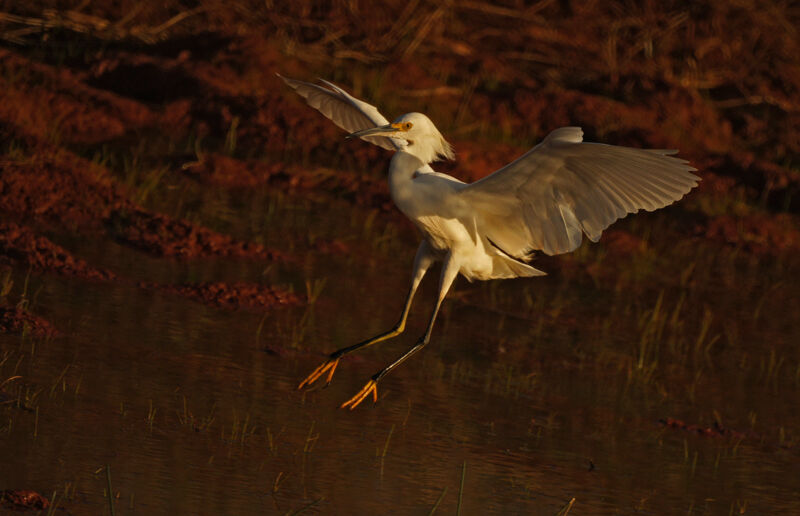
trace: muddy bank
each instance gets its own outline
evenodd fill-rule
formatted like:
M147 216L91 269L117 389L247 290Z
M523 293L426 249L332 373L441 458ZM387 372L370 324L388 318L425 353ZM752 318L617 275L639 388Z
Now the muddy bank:
M235 257L279 261L285 258L283 254L254 243L244 242L193 223L146 210L129 200L127 193L104 168L66 151L43 146L32 148L30 156L4 162L0 188L0 212L22 224L36 223L70 231L90 231L107 235L119 241L155 255L184 258L213 257Z
M41 272L96 281L127 283L133 282L104 269L96 268L44 237L36 235L32 230L14 223L0 223L0 262ZM182 296L208 305L231 309L243 308L262 309L300 304L301 300L293 294L278 288L241 282L232 284L221 282L196 285L173 285L139 282L138 287L148 290L156 290ZM21 334L24 329L37 336L54 336L59 332L45 319L20 308L0 306L0 332ZM186 247L175 244L175 240L148 238L150 233L142 232L144 241L149 244L148 250L159 249L162 256L191 256ZM184 240L191 239L198 246L215 246L215 239L208 239L208 233L198 232L188 224L173 224L185 232ZM316 247L330 253L342 252L343 243L320 241ZM242 248L233 248L245 251L249 250L245 243ZM173 247L164 247L166 241ZM253 257L253 253L246 254L241 255ZM273 255L265 256L274 259Z
M41 511L50 507L50 501L45 497L35 491L22 489L7 489L0 492L0 507L16 511Z
M148 210L133 201L130 187L123 186L104 165L77 155L72 146L86 146L129 138L132 133L145 129L181 133L180 121L188 112L184 102L155 111L143 103L90 85L91 77L85 70L56 67L28 59L15 52L0 49L0 67L6 72L0 80L0 133L4 141L4 151L0 161L3 173L0 179L0 212L24 226L32 223L66 230L99 232L138 249L160 256L191 258L217 256L275 260L283 259L281 254L254 243L242 242L199 225Z
M0 305L0 333L14 334L17 335L26 334L38 337L55 337L61 334L51 323L44 318L28 311L18 306Z
M685 432L690 434L708 438L728 439L737 443L744 440L773 448L779 448L787 450L795 450L799 447L797 441L783 436L783 429L771 429L780 435L779 439L760 434L752 430L743 431L729 428L722 425L719 421L715 421L711 426L707 426L698 424L691 424L677 418L666 417L658 420L658 424L668 429Z
M745 432L741 432L723 427L719 422L715 421L713 425L709 427L695 424L688 424L681 420L667 417L659 419L658 423L667 428L684 431L707 437L722 437L736 439L740 440L749 437L754 437L753 435L749 435Z
M4 260L12 264L42 272L51 272L66 276L103 281L113 280L117 277L110 271L93 267L83 260L75 257L65 249L55 244L45 237L37 235L29 228L13 223L0 223L0 260Z
M349 201L360 206L377 208L383 211L389 211L394 208L389 195L388 186L384 177L375 177L362 171L339 170L322 167L303 167L253 160L242 160L218 154L212 154L184 168L185 173L209 185L228 188L242 188L266 185L312 198L323 198L332 196Z
M348 42L316 40L311 31L272 36L214 18L214 32L180 34L149 45L122 40L96 49L98 42L83 34L57 34L87 51L79 56L61 57L59 46L46 40L0 50L0 132L5 142L0 158L0 213L9 221L0 227L0 259L18 266L100 281L128 281L74 257L42 236L57 231L98 235L156 257L189 261L210 257L248 259L296 266L286 253L227 235L165 211L176 196L162 195L162 207L141 203L135 176L148 174L147 166L161 167L184 183L155 184L156 191L185 186L228 190L273 189L297 198L341 199L401 220L389 197L385 176L389 153L363 142L343 140L344 134L287 89L274 72L311 80L315 74L328 78L375 104L390 118L410 109L428 112L456 148L458 162L435 164L435 168L471 182L515 159L556 126L583 125L587 140L646 147L678 147L698 168L705 181L683 201L671 208L674 219L659 240L688 245L701 240L723 249L734 247L752 255L774 257L796 255L798 244L796 142L791 136L798 123L793 106L769 80L758 84L765 103L733 105L731 89L706 90L680 59L645 60L637 53L615 63L611 74L594 60L580 68L566 62L530 59L523 51L529 41L537 41L557 55L597 59L596 48L560 38L558 30L575 27L588 13L559 13L557 30L544 31L489 11L482 15L511 22L507 41L499 48L496 34L468 32L457 38L444 26L399 52L376 32ZM632 260L662 251L639 234L614 226L602 236L602 256L590 263L568 255L549 262L547 269L611 285ZM215 306L265 308L295 302L258 286L211 282L198 285L148 285L144 288L168 292ZM321 8L313 14L316 23L362 31L334 8ZM354 73L342 76L335 65L359 63L367 48L381 56L377 67L351 67ZM720 60L708 26L684 20L694 26L694 36L710 44L706 64ZM347 244L334 240L314 240L315 253L347 254ZM740 62L725 58L726 71L715 77L723 84L739 84ZM671 28L665 45L682 48L681 27ZM390 2L368 16L401 10L401 3ZM482 18L473 10L455 7L471 23ZM126 160L148 163L137 173L125 168ZM709 16L725 26L730 23L715 6ZM342 58L340 45L361 49ZM789 55L767 55L769 62L783 62ZM593 22L588 30L598 33L605 25ZM773 70L758 69L761 78L772 77ZM276 21L270 11L261 22Z
M142 208L102 166L76 157L68 147L126 144L144 130L176 141L196 133L195 157L166 156L170 167L187 175L209 186L237 189L267 186L305 196L332 196L391 213L392 209L384 177L388 153L362 142L344 142L343 133L296 98L273 74L278 71L308 76L309 54L284 55L278 41L244 30L234 35L222 29L204 36L202 44L190 38L178 38L150 46L114 46L82 61L56 66L38 54L7 49L0 52L0 65L6 70L0 119L9 137L42 161L20 164L17 159L6 163L9 194L0 198L17 217L26 213L59 225L65 220L82 228L98 228L112 238L155 255L185 258L223 256L281 260L280 253ZM595 64L584 71L585 76L607 81L604 88L586 79L574 82L559 74L532 74L532 68L558 69L556 63L527 61L515 50L502 61L481 49L495 41L495 36L471 34L458 40L444 33L437 36L442 51L417 56L428 45L426 37L410 55L385 60L380 82L366 72L361 81L341 85L377 104L391 118L399 106L429 111L455 145L459 162L436 164L436 168L466 180L477 180L527 151L522 141L534 142L559 125L583 125L588 140L647 147L675 147L700 168L700 175L721 179L714 186L723 197L743 190L752 202L762 201L755 219L767 219L784 210L792 215L770 225L765 247L755 242L764 235L733 235L728 226L753 227L748 215L734 215L734 221L720 220L708 205L678 205L677 210L699 210L691 237L726 243L743 240L745 250L761 254L766 247L782 252L793 249L794 236L780 228L795 225L800 174L792 165L798 150L789 133L775 133L778 153L770 153L761 134L777 119L786 130L797 127L791 103L766 83L758 86L778 109L768 112L747 103L736 105L699 95L696 79L648 64L637 69L632 63L642 56L633 56L609 78ZM557 43L551 35L536 31L529 36L549 47ZM732 82L740 63L725 59L731 71L720 80ZM317 15L338 25L335 12L323 9ZM581 48L572 42L558 50L573 55ZM576 22L576 13L558 18L565 27ZM17 180L21 165L41 180L28 177ZM301 38L301 48L317 48L318 42ZM370 34L367 40L384 49L385 41ZM710 30L698 25L695 38ZM333 52L330 41L317 50ZM399 101L387 89L403 91ZM703 184L693 197L709 193ZM682 40L672 38L668 44L680 47ZM392 3L382 8L389 12L398 7ZM56 50L43 45L44 56ZM135 75L149 80L129 81ZM446 79L432 71L446 71ZM83 185L82 197L74 194Z
M242 308L247 309L269 309L284 306L293 306L301 304L302 300L294 293L274 287L263 285L239 282L233 283L218 282L199 284L170 285L140 282L139 286L144 289L151 290L177 295L200 302L207 305L233 310Z
M287 261L287 256L280 251L267 249L263 245L250 242L239 241L228 235L222 234L184 220L175 219L165 215L151 212L136 207L129 209L125 208L113 210L107 220L111 235L119 241L157 256L181 258L185 259L203 257L229 257L255 259L278 262Z

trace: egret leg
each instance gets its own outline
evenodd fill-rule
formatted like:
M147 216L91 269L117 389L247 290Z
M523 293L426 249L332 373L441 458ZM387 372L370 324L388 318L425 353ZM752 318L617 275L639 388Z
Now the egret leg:
M342 404L340 408L348 408L352 410L362 402L371 394L373 398L373 402L377 402L377 382L393 369L405 361L421 349L429 342L433 327L441 305L459 271L459 266L453 259L451 254L445 262L441 273L438 298L432 314L425 332L420 338L414 346L396 360L375 374L371 378L359 392L349 400Z
M422 279L435 260L435 256L427 241L423 241L418 248L415 258L411 285L399 320L392 329L371 338L358 343L338 350L330 354L329 358L299 384L298 389L309 386L315 382L327 372L326 384L330 382L341 357L354 351L400 335L404 331L406 322L413 298Z

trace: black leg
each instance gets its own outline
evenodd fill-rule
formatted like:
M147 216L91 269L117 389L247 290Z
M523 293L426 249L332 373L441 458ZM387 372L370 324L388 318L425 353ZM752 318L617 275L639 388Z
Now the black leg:
M328 359L318 367L299 384L298 389L309 386L315 382L327 372L327 383L331 382L334 373L341 357L359 349L364 348L399 335L403 332L414 296L421 281L434 260L435 256L425 240L418 249L415 259L411 285L398 323L390 330L356 344L338 350L330 354Z
M377 382L393 369L405 361L421 349L429 342L435 320L438 314L441 304L457 274L459 269L458 264L454 263L449 256L444 265L440 280L439 293L436 304L430 319L425 333L414 346L396 360L383 369L376 373L358 393L350 399L341 405L341 408L348 408L352 410L367 398L371 393L373 397L373 401L377 401Z

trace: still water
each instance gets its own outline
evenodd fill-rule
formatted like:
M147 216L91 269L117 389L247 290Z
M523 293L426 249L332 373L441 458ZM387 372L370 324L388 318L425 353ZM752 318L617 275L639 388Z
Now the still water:
M5 391L24 403L0 405L0 487L33 489L56 500L70 514L108 514L106 466L110 468L116 514L421 514L456 514L460 503L461 514L557 514L574 498L570 514L800 514L800 467L797 356L786 356L779 376L764 374L768 344L747 338L749 325L736 330L750 308L718 297L731 319L721 325L740 338L722 337L702 359L673 363L666 354L649 371L637 366L637 346L644 341L641 322L657 296L646 295L622 305L620 294L557 274L529 280L470 285L461 279L444 307L429 347L390 375L379 385L379 403L367 401L352 412L338 409L375 372L408 348L424 330L437 280L428 277L413 309L405 335L342 360L330 387L299 392L296 385L332 351L389 328L399 314L416 245L415 233L395 217L336 202L304 201L265 191L213 198L195 215L203 224L292 253L294 262L280 265L231 260L183 262L152 258L106 240L52 238L94 265L105 267L132 281L95 283L31 273L26 289L34 311L50 319L65 335L50 339L0 335L0 381L21 374ZM314 304L267 311L227 311L135 286L137 280L168 282L229 281L261 282L320 292ZM667 416L706 428L717 418L735 434L707 435L658 423ZM348 253L317 253L309 242L316 238L346 239ZM764 309L761 326L780 332L786 313ZM796 306L797 283L785 284L773 306ZM20 293L28 271L14 270L15 292ZM703 310L697 315L685 315L699 326ZM750 357L747 366L730 356Z

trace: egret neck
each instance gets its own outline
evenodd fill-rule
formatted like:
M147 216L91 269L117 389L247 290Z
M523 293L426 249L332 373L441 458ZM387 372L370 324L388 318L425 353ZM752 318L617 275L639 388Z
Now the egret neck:
M418 169L425 165L418 157L404 150L395 153L390 163L388 175L389 188L391 197L393 201L406 216L413 220L415 214L413 213L414 199L414 195L413 180Z

